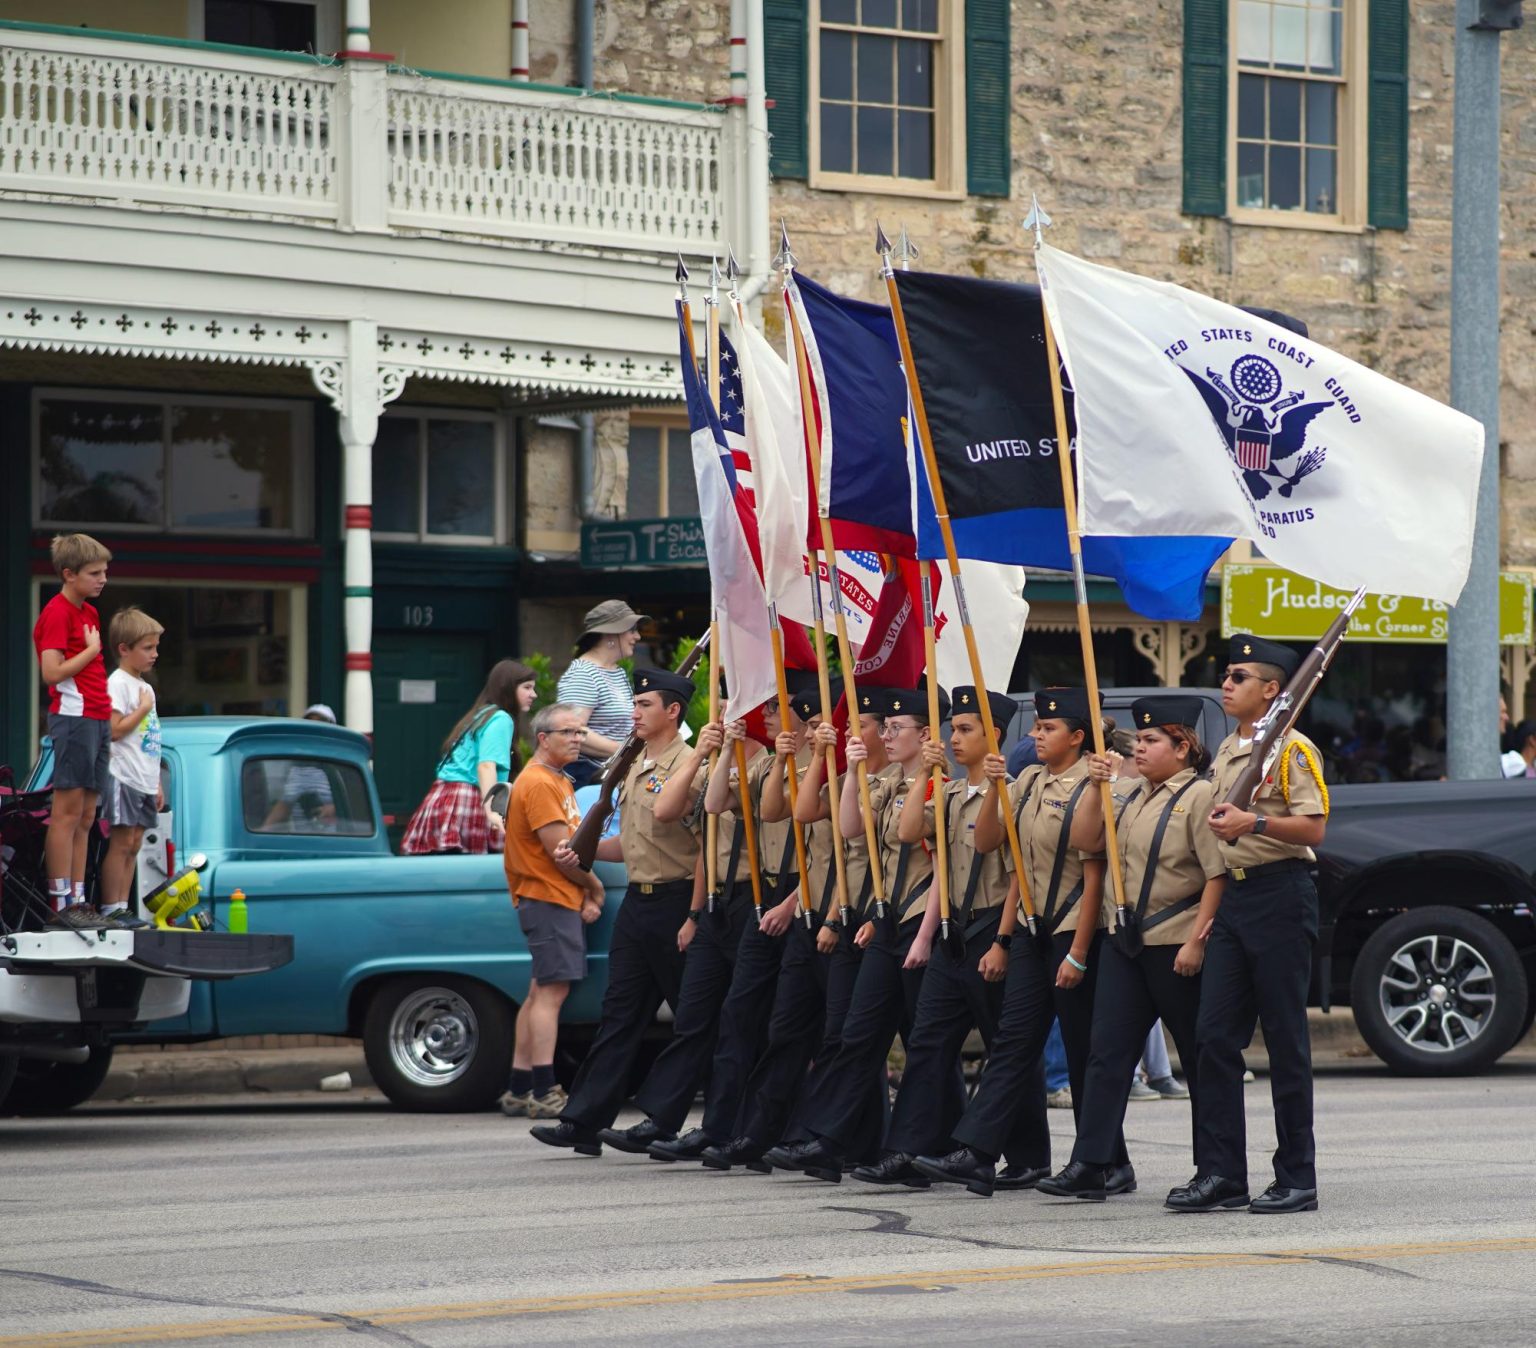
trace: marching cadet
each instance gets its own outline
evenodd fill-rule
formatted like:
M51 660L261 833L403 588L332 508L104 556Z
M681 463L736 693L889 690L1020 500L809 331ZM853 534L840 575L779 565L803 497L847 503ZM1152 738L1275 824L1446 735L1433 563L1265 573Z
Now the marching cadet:
M1192 1102L1200 1100L1196 1037L1205 932L1220 904L1227 870L1220 845L1207 823L1214 801L1214 786L1200 775L1210 762L1196 730L1203 700L1192 696L1160 695L1136 699L1130 710L1135 733L1134 763L1139 779L1117 797L1117 825L1128 908L1115 914L1115 929L1099 953L1089 1060L1076 1143L1070 1162L1059 1174L1038 1184L1041 1193L1103 1201L1135 1070L1152 1027L1160 1018L1172 1035L1184 1067ZM1101 791L1091 786L1081 798L1072 829L1072 845L1094 853L1103 851L1105 832ZM1089 757L1088 774L1095 783L1116 780L1119 754Z
M1051 688L1035 693L1036 721L1032 731L1040 760L1006 787L1010 808L1015 812L1029 890L1039 915L1039 946L1033 950L1011 949L1000 1021L986 1068L970 1104L952 1136L961 1146L945 1157L917 1156L914 1167L932 1179L963 1184L973 1193L989 1197L996 1186L995 1163L1018 1126L1020 1112L1032 1097L1035 1072L1054 1016L1060 1023L1071 1083L1074 1115L1080 1121L1092 1026L1094 973L1102 941L1104 860L1090 857L1070 845L1073 818L1090 783L1084 757L1091 716L1086 691L1079 688ZM1003 756L987 755L984 770L993 783L977 817L974 835L976 849L988 853L1003 844L1005 837L997 802L1007 780ZM1117 1128L1113 1167L1105 1186L1110 1193L1134 1190L1135 1178Z
M597 859L625 862L629 884L613 928L608 957L608 980L598 1034L581 1066L558 1124L534 1126L530 1134L547 1145L572 1148L582 1155L602 1155L601 1131L609 1128L622 1105L630 1075L643 1038L662 1001L678 1006L684 959L677 932L690 913L702 907L702 877L698 874L699 841L686 822L664 823L655 817L656 801L689 752L678 732L680 720L696 689L689 679L666 671L635 670L634 728L646 749L619 789L620 822L618 838L606 838L598 844Z
M767 778L784 773L784 761L747 738L745 721L737 720L726 726L724 752L734 760L734 744L742 741L751 745L745 794L734 769L709 774L703 804L737 835L730 843L732 855L738 851L743 794L756 822L763 905L760 923L751 909L753 899L750 876L737 880L732 902L746 901L747 914L733 948L728 945L730 923L719 909L702 919L685 971L683 998L687 1002L695 949L712 926L727 963L728 986L715 1002L717 1031L712 1059L701 1064L709 1077L701 1125L669 1141L652 1141L647 1152L655 1159L667 1161L698 1159L709 1146L726 1143L735 1137L746 1084L760 1050L797 897L797 888L780 882L795 869L794 841L788 820L762 821L760 805ZM680 1127L700 1083L673 1071L670 1096L665 1082L652 1086L672 1051L670 1044L636 1098L661 1127ZM777 740L782 728L776 698L760 708L768 734ZM805 736L798 720L794 728L782 731L799 754Z
M817 742L799 787L794 814L808 828L813 921L810 929L797 920L790 934L769 1023L768 1043L752 1073L741 1134L725 1147L709 1149L702 1158L706 1166L725 1169L738 1162L763 1174L774 1168L764 1157L784 1139L804 1136L797 1118L836 1049L864 951L847 934L837 907L837 881L828 787L824 780L827 743L836 744L836 730L822 721L814 689L795 697L797 713L807 721ZM858 925L859 894L868 895L868 853L862 833L844 840L846 879L851 898L850 921ZM887 764L869 689L860 692L863 715L861 726L871 771L883 770ZM855 1155L872 1152L884 1127L885 1091L881 1082L866 1101L867 1117ZM765 784L763 809L766 818L788 817L787 789L781 777L771 777ZM790 747L782 735L775 748L782 758ZM835 705L842 691L835 681L830 692ZM845 778L842 790L853 789Z
M933 869L927 842L934 834L933 810L928 806L917 842L903 842L900 832L901 811L911 791L926 797L929 784L922 767L922 746L938 728L929 726L926 691L919 689L874 689L875 709L883 713L881 732L891 764L869 782L870 805L875 818L880 855L870 862L882 866L888 910L886 921L866 920L854 938L864 951L835 1054L818 1072L814 1091L808 1095L803 1121L811 1140L768 1154L772 1164L840 1183L843 1162L868 1128L871 1082L884 1089L885 1062L897 1032L909 1032L938 920L937 904L929 905ZM841 824L846 838L863 830L860 793L850 788L840 796ZM868 757L864 742L850 733L846 752L850 768ZM939 690L940 720L948 716L948 696Z
M1165 1205L1177 1211L1199 1212L1246 1206L1255 1213L1284 1213L1317 1209L1311 1061L1306 1007L1318 920L1318 899L1310 870L1325 833L1328 802L1317 748L1303 736L1288 731L1249 809L1225 799L1250 761L1256 726L1301 663L1297 654L1282 645L1241 633L1232 637L1221 691L1223 706L1239 725L1220 745L1213 767L1214 805L1208 817L1228 873L1223 897L1209 934L1197 1030L1199 1095L1195 1110L1198 1172L1191 1182L1170 1192ZM1276 1131L1275 1182L1250 1202L1247 1179L1242 1050L1251 1040L1257 1019L1269 1056Z
M989 1049L995 1038L1019 905L1006 902L1011 886L1001 851L979 852L973 839L977 818L988 799L997 807L984 772L986 743L976 687L959 685L951 693L950 751L964 775L946 783L942 821L947 831L951 925L960 938L933 948L924 977L912 1032L906 1042L906 1062L885 1142L887 1155L878 1165L855 1168L853 1178L873 1183L929 1183L911 1164L914 1155L936 1152L947 1145L966 1105L959 1067L964 1040L977 1027ZM1035 1087L1005 1150L1010 1164L995 1179L997 1189L1025 1189L1049 1173L1050 1143L1045 1109L1043 1065L1037 1058ZM909 790L900 823L903 842L920 838L924 813L921 793ZM1018 709L1007 694L987 693L993 721L1006 728ZM931 738L923 747L924 768L944 767L944 748Z

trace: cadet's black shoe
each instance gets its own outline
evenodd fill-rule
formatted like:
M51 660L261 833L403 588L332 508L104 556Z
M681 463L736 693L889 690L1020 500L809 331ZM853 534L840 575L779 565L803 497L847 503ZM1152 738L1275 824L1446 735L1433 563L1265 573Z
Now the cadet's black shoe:
M782 1143L767 1150L762 1158L764 1163L775 1169L796 1172L802 1169L800 1153L814 1144L807 1141Z
M770 1172L772 1167L763 1160L764 1147L746 1136L740 1136L727 1143L709 1146L700 1154L700 1160L705 1167L721 1170L730 1170L735 1164L754 1165L765 1173Z
M1123 1164L1106 1168L1105 1175L1105 1185L1106 1193L1111 1196L1131 1193L1137 1190L1137 1182L1133 1166L1128 1162Z
M893 1152L876 1164L856 1166L851 1173L853 1178L864 1182L882 1185L899 1184L916 1189L928 1189L932 1181L914 1169L910 1155L900 1152Z
M1213 1175L1198 1176L1185 1188L1172 1190L1165 1201L1165 1206L1174 1211L1187 1212L1204 1212L1249 1207L1250 1199L1246 1183Z
M597 1134L570 1121L563 1120L555 1124L541 1124L530 1128L530 1135L542 1143L555 1147L574 1149L578 1154L595 1157L602 1155L602 1145Z
M841 1182L844 1166L843 1156L827 1140L817 1138L797 1149L800 1170L811 1177L835 1184Z
M703 1128L694 1128L672 1140L659 1140L650 1144L646 1152L654 1159L665 1161L692 1160L700 1158L705 1150L711 1145L711 1140Z
M673 1140L676 1135L659 1127L653 1120L645 1119L627 1129L606 1128L598 1131L598 1139L622 1152L634 1154L646 1154L653 1143Z
M1283 1186L1277 1181L1269 1186L1264 1193L1252 1200L1249 1206L1251 1212L1271 1214L1313 1211L1319 1209L1316 1188L1291 1188Z
M994 1185L995 1189L1001 1191L1018 1191L1036 1188L1040 1182L1051 1174L1049 1166L1037 1167L1010 1164L996 1174Z
M1169 1191L1169 1198L1186 1193L1200 1178L1198 1172L1191 1180L1180 1186L1176 1186Z
M1060 1197L1069 1197L1092 1201L1105 1201L1107 1194L1107 1177L1111 1172L1102 1167L1073 1160L1055 1176L1040 1181L1036 1187L1038 1192Z
M995 1164L968 1147L962 1147L943 1158L920 1157L913 1158L913 1165L922 1174L934 1181L963 1184L970 1193L991 1198L995 1187Z

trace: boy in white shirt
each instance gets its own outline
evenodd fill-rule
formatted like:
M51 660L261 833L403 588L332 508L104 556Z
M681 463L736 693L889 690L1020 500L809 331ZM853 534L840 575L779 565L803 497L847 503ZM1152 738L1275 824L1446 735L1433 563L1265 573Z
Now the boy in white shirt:
M157 662L159 639L164 630L162 625L134 606L114 613L109 630L109 641L119 665L107 682L111 708L111 793L106 814L111 824L110 844L100 872L101 913L116 928L141 928L149 925L127 908L136 862L145 829L154 826L164 799L160 781L161 731L154 690L143 677Z

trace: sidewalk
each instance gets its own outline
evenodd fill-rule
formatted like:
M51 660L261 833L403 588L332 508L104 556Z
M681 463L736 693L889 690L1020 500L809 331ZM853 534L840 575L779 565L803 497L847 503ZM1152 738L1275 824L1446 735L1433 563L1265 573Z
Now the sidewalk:
M317 1044L314 1036L267 1037L267 1046L258 1046L250 1040L227 1041L211 1046L177 1046L170 1048L121 1048L115 1056L111 1071L94 1098L98 1101L119 1101L184 1096L319 1093L321 1079L349 1072L353 1091L373 1086L360 1042L328 1038ZM1310 1012L1314 1049L1319 1059L1371 1058L1347 1011ZM1268 1065L1261 1038L1247 1056L1250 1066L1263 1071ZM294 1044L300 1037L311 1042Z

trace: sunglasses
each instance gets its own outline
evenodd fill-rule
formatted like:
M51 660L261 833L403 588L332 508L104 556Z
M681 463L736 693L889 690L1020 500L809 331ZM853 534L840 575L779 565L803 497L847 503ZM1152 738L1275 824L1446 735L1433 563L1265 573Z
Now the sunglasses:
M1251 681L1266 682L1261 676L1241 669L1229 668L1223 673L1223 682L1229 681L1235 686L1239 687L1246 682Z

